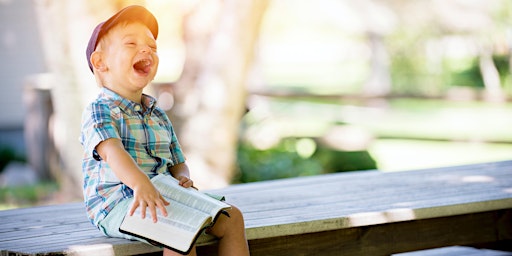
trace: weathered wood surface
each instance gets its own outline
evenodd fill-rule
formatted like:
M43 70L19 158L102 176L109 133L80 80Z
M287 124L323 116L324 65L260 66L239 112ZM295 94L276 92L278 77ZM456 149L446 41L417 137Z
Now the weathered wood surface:
M512 161L501 162L393 173L370 171L343 173L235 185L213 192L226 195L228 201L238 206L244 213L252 255L337 255L341 253L348 255L382 255L452 245L464 245L476 243L485 243L512 238ZM142 243L103 237L87 220L81 203L69 204L0 211L0 251L39 255L53 253L91 255L108 254L113 255L136 254L159 251L159 249ZM215 245L202 246L199 251L210 253Z
M374 171L353 172L257 183L234 186L216 192L225 194L228 200L243 209L249 239L324 231L336 229L448 216L502 209L512 208L512 161L494 163L393 173L385 173Z

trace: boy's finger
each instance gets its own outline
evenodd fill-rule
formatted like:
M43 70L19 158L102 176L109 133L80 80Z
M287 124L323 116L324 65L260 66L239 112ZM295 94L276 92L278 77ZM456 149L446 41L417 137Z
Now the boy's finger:
M143 220L146 216L146 204L141 204L141 217Z
M165 206L169 205L170 203L161 195L160 194L160 199L163 201Z
M180 185L182 185L182 186L190 180L190 179L184 176L180 176Z
M131 206L130 210L129 211L129 216L132 216L133 215L135 211L138 206L138 202L134 201Z
M150 212L153 222L155 222L156 224L157 220L157 216L156 209L154 204L150 204L152 205L149 205L149 208Z
M162 203L159 202L157 205L159 209L163 216L167 217L168 214L166 209L165 206L170 204L162 198Z
M187 188L192 186L193 185L193 181L187 177L183 176L181 176L179 182L180 185Z

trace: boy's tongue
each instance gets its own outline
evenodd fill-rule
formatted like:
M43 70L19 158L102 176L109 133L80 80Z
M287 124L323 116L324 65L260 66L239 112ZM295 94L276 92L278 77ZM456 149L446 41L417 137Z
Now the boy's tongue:
M150 69L150 62L147 60L143 60L136 62L133 66L133 67L138 73L142 73L146 74L149 73Z

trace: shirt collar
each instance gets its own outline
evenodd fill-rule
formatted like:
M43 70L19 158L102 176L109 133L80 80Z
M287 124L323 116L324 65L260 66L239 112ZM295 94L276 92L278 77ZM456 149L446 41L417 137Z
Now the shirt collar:
M103 97L111 100L123 111L132 114L139 113L144 114L151 113L156 105L156 99L151 96L146 94L142 94L142 99L140 104L124 98L115 92L103 86L99 94ZM144 106L146 110L145 113L142 113L143 107Z

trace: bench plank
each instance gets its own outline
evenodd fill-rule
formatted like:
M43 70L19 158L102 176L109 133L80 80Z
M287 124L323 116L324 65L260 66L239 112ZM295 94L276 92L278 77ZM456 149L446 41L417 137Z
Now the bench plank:
M512 161L491 163L390 173L375 171L365 171L330 174L234 185L210 192L226 195L227 201L239 207L244 212L247 236L250 241L252 255L280 255L279 250L299 250L334 251L353 252L360 255L362 248L375 248L379 235L388 238L391 233L409 243L397 243L388 253L403 252L413 250L452 245L453 240L446 240L442 234L451 235L464 234L471 229L479 231L461 242L482 243L512 238L512 223L509 211L512 207ZM84 254L106 250L120 255L128 252L135 254L154 252L160 249L142 243L112 238L106 238L88 222L82 202L66 204L0 211L0 250L20 253L26 255L40 255L65 253ZM417 236L418 228L423 228L426 234L439 236L445 240ZM469 229L454 229L441 226L455 221ZM477 219L481 226L466 225ZM199 250L208 251L216 245L210 245ZM428 243L421 239L432 239ZM333 247L332 240L339 245Z

